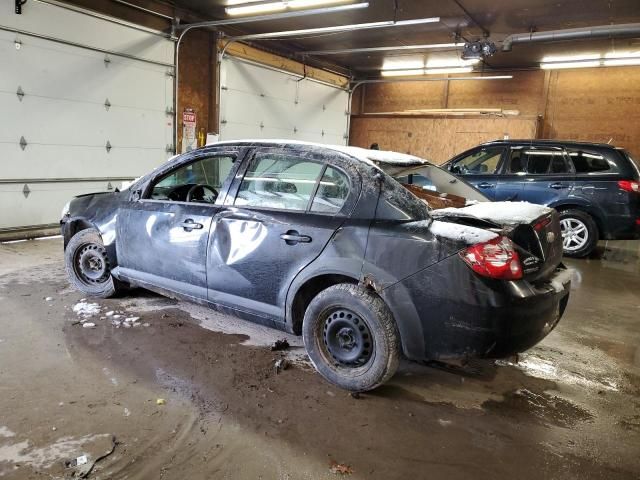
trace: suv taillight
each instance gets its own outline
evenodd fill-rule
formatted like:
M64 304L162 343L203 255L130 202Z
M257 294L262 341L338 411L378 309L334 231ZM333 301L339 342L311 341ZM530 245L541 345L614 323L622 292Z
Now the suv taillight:
M522 267L518 254L509 238L504 236L501 236L497 238L484 243L475 244L460 252L460 255L467 265L477 273L483 276L496 279L500 279L513 280L522 278L523 274Z
M640 193L640 183L636 181L628 180L621 180L618 183L620 189L630 192Z

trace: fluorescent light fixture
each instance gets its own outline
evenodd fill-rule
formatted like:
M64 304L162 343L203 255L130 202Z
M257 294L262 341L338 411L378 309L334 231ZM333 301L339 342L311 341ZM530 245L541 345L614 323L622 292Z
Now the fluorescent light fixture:
M434 58L432 59L428 59L426 65L427 68L450 68L465 67L469 66L474 65L480 62L480 59L476 59L464 60L457 58Z
M600 60L593 61L580 61L568 62L546 63L541 63L539 68L546 69L562 69L583 68L596 67L600 66Z
M441 68L426 68L425 73L430 75L433 74L452 74L465 73L469 73L473 71L473 67L469 66L470 67L463 67Z
M382 70L380 74L384 77L399 76L406 76L425 75L425 68L416 68L418 69L395 70Z
M603 62L604 66L621 66L640 65L640 51L635 51L633 52L612 52L605 54L605 58Z
M355 53L370 53L377 52L398 51L419 50L438 49L461 48L465 45L462 43L442 43L438 44L428 44L408 45L377 47L354 48L350 49L339 49L327 50L305 51L299 53L309 55L335 55Z
M233 37L233 41L256 40L272 38L282 38L311 35L329 33L336 33L350 31L372 29L418 24L435 23L440 22L440 17L432 17L428 18L410 20L411 23L402 22L386 21L344 25L306 29L264 33L265 34L252 34ZM347 7L352 6L354 9L367 7L369 3L357 3L344 6Z
M249 1L230 0L225 10L228 15L243 15L267 13L282 11L289 9L306 8L317 6L327 5L346 2L349 0L285 0L274 2L259 3L255 0Z
M560 69L583 68L596 67L600 66L600 54L588 54L557 56L544 56L539 68L546 69Z

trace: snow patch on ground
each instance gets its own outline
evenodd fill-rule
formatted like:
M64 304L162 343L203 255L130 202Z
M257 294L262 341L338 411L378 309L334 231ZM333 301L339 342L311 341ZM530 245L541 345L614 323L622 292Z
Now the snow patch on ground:
M431 215L435 217L452 216L470 216L500 224L513 224L530 223L541 216L552 212L552 208L526 202L481 202L476 204L460 208L447 208L433 211Z
M458 241L463 241L470 245L486 242L498 237L498 234L490 231L474 227L446 222L435 220L431 223L430 230L436 236Z
M85 301L80 301L73 306L73 310L77 315L82 317L86 319L91 317L100 313L101 308L99 304L95 303L89 303Z
M5 426L0 426L0 438L10 438L15 436L15 433Z

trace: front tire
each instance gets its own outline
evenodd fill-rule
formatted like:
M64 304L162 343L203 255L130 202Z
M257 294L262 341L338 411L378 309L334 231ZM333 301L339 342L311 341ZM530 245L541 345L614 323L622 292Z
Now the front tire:
M101 237L97 229L89 228L76 233L69 242L65 250L65 268L69 282L74 288L87 295L96 297L107 298L116 294L118 289L117 281L112 277L108 257Z
M563 254L568 257L580 258L588 256L596 248L599 237L598 228L593 218L587 213L580 210L573 209L560 212L560 222L563 239Z
M371 390L381 385L391 378L397 369L400 355L400 342L398 330L391 313L383 300L372 292L353 284L338 284L323 290L311 301L305 313L302 329L304 344L311 360L317 371L329 382L348 391L359 392Z

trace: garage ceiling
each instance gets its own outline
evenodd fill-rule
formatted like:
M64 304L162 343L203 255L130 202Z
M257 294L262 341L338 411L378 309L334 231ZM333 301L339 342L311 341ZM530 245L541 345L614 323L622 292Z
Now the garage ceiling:
M490 39L498 44L509 34L603 25L640 22L640 11L637 0L443 0L439 1L391 0L369 0L370 6L366 9L331 15L306 17L248 25L244 28L228 30L227 34L257 33L342 25L398 19L402 20L437 16L441 18L440 23L316 36L309 38L261 41L257 44L276 51L290 54L301 51L343 49L451 42L456 31L467 40L482 38L483 28L490 33ZM515 45L512 52L499 52L485 63L484 69L507 69L536 68L544 55L591 53L603 53L613 50L640 50L640 39L610 39L577 41L526 45ZM376 77L385 58L392 56L442 56L443 52L423 51L406 52L361 53L324 56L322 60L353 71L358 77ZM227 0L175 0L176 5L214 19L225 18L224 8ZM444 54L455 57L456 49Z

